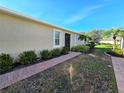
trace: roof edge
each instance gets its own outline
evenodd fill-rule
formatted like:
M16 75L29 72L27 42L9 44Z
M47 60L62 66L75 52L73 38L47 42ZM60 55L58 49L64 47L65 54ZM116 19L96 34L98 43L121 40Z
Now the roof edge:
M66 28L62 27L52 24L39 20L30 16L28 16L19 12L17 12L13 10L3 7L0 6L0 11L2 11L6 13L8 13L12 15L14 15L20 17L26 18L26 19L34 21L42 24L54 27L58 29L66 30L67 31L72 33L81 34L79 33Z

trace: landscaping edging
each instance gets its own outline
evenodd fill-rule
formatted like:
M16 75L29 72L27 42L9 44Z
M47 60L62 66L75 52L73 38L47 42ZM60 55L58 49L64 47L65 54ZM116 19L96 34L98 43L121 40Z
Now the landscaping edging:
M104 54L110 57L111 57L111 55L105 52L104 53Z
M124 58L116 57L110 57L112 58L112 62L115 74L117 84L118 90L119 93L124 93L124 68L123 70L124 66Z
M55 58L54 58L50 60L35 64L21 69L10 72L2 75L0 75L0 89L6 88L7 87L19 81L27 78L38 73L43 71L47 69L63 62L72 58L80 55L82 53L70 52L69 54L65 55Z
M109 56L109 57L111 57L113 68L114 69L115 77L116 78L117 88L118 88L118 91L119 93L124 93L124 89L123 90L124 80L123 80L123 76L122 75L124 74L121 72L121 70L120 70L120 66L119 66L122 61L122 59L124 60L123 58L120 58L120 57L116 57L109 54L108 53L104 52L105 55ZM120 60L121 59L121 60ZM120 61L121 61L121 62Z

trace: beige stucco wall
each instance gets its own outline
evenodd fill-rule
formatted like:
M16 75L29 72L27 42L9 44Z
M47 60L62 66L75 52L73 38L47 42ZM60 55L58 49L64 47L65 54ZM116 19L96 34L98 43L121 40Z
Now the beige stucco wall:
M9 53L19 53L23 51L30 50L34 50L38 51L44 49L44 48L49 49L50 49L54 46L52 45L53 43L53 35L52 37L53 33L52 30L54 30L50 27L46 26L36 23L32 22L33 21L28 21L24 19L19 18L12 16L1 13L0 14L0 52Z
M16 54L16 55L24 51L31 50L35 50L36 52L45 49L52 49L53 47L53 33L54 29L58 29L44 24L43 24L29 20L27 20L27 19L12 15L6 13L0 12L0 53L5 53ZM71 35L71 47L75 45L74 38L74 33L73 33L63 30L60 29L60 30L62 33L62 46L64 46L65 42L65 33L70 33Z

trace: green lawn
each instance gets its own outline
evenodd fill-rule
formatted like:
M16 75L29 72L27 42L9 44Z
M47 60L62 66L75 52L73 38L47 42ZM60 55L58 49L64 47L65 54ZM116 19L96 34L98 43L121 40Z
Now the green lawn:
M95 48L98 49L99 49L104 52L108 51L112 49L113 45L109 44L103 44L99 45L96 45Z
M106 45L108 44L100 44L102 45L97 45L96 48L112 48L112 45L110 44Z
M104 47L99 45L99 47L97 46L95 46L99 49L94 50L94 52L89 54L81 55L56 66L51 68L47 70L37 74L31 77L16 83L12 85L7 88L2 90L0 93L91 93L89 92L93 91L93 93L118 93L117 89L116 84L114 73L112 65L111 58L105 55L104 54L103 52L105 48ZM76 74L73 78L71 83L68 72L68 69L70 65L71 63L76 72ZM108 49L112 48L109 46L106 46L109 47ZM103 48L100 48L101 47Z

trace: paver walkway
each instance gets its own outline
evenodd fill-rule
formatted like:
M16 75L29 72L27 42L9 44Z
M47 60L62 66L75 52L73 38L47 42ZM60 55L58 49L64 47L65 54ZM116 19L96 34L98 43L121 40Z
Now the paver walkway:
M124 93L124 58L114 57L112 57L112 61L113 65L116 78L117 84L118 89L119 93Z
M55 58L54 58L50 60L35 64L18 70L16 70L6 74L0 75L0 89L6 88L7 86L11 86L10 85L15 83L19 81L27 78L33 75L43 71L47 69L63 62L77 56L81 54L82 53L70 52L69 54L65 55Z

